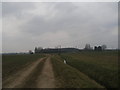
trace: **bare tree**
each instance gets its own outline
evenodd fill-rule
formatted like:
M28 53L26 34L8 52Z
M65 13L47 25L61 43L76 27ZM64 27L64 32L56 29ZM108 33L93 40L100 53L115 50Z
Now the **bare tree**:
M104 50L108 47L105 45L100 46L102 47L102 50Z
M36 46L34 52L36 53L40 53L43 48L42 47L38 47L38 49Z
M92 46L91 48L90 44L86 44L84 49L87 50L92 50Z

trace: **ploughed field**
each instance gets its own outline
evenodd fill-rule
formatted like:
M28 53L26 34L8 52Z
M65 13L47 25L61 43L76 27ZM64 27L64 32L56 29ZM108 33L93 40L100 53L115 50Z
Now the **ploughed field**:
M56 54L58 53L50 54L34 54L14 55L3 55L2 60L2 87L5 88L117 88L118 80L118 65L117 67L118 59L118 52L116 51L104 51L100 52L92 51L89 52L85 51L80 51L82 52L72 53L66 53ZM64 61L65 59L66 63L65 65Z

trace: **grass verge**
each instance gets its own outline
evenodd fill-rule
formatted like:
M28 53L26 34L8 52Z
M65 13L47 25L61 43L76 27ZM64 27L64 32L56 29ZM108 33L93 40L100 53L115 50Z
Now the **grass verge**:
M23 86L23 88L36 88L38 86L36 86L38 81L37 80L40 75L43 68L44 64L46 60L46 58L44 58L38 65L34 70L29 76L29 78L28 76Z
M99 83L107 88L117 88L118 86L118 69L117 62L118 58L117 54L119 53L116 52L111 51L107 52L85 52L75 53L63 54L61 55L62 57L63 58L68 62L66 63L73 67L77 69L90 77Z
M25 65L26 67L26 65L31 63L40 58L44 57L46 55L40 54L42 55L38 54L26 54L24 55L3 55L2 58L2 79L3 81L10 76L11 76L22 68L24 68Z
M97 83L93 80L88 77L74 68L70 66L65 64L61 61L60 57L56 56L55 56L51 58L52 62L53 70L55 75L57 86L57 87L62 88L103 88L103 86L101 86L101 85Z

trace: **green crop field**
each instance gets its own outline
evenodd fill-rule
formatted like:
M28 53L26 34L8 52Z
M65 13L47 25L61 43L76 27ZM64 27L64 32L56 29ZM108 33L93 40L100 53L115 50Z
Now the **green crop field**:
M57 78L57 82L56 82L58 87L61 88L104 88L104 87L97 83L93 80L89 78L84 74L80 72L74 68L70 66L63 63L64 62L60 60L62 60L59 56L55 56L50 60L52 60L53 68L55 76L56 80Z
M23 70L23 68L28 67L30 64L32 68L34 61L40 61L37 59L42 58L44 59L39 63L34 65L36 65L36 66L27 77L23 80L24 84L23 83L22 87L32 88L33 87L37 87L38 82L39 83L38 79L42 72L47 72L45 71L44 67L48 67L46 70L48 69L47 73L48 71L52 70L50 71L54 73L55 85L55 87L60 88L117 88L118 86L118 51L80 51L82 52L70 53L64 53L40 54L24 54L18 55L20 54L12 55L3 55L2 58L2 80L5 81L11 76L18 72L19 70ZM17 80L19 77L16 76L15 79ZM46 61L50 59L50 63ZM66 60L66 64L65 65L64 60ZM46 81L43 83L47 83L47 80L45 79ZM53 68L49 70L50 67L52 67ZM7 84L9 85L10 83L8 82ZM46 78L46 77L47 76L43 77ZM49 78L51 81L50 77Z
M114 88L118 87L118 52L116 51L104 51L100 52L94 51L95 52L89 51L81 51L83 52L75 53L69 53L61 54L61 57L67 61L67 64L75 68L81 72L82 72L87 75L94 80L100 84L106 87L107 88Z
M25 65L35 61L36 60L40 58L44 57L44 55L34 54L27 54L19 55L15 54L17 55L3 55L2 58L2 79L4 80L10 76L12 76L12 74L16 73L16 72L25 66Z

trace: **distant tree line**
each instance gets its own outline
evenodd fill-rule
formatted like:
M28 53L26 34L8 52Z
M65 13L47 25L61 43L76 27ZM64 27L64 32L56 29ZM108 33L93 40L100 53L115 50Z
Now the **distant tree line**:
M79 49L75 48L47 48L43 49L42 47L38 47L38 49L36 46L34 52L37 53L54 53L67 52L79 52Z
M83 51L77 48L47 48L43 49L42 47L35 47L34 52L35 53L55 53L68 52L74 52ZM86 44L84 49L83 50L91 51L90 50L94 51L92 50L97 51L101 51L106 50L107 46L105 45L98 46L94 46L94 48L89 45L91 44ZM32 54L33 54L33 51L29 50L29 53Z

